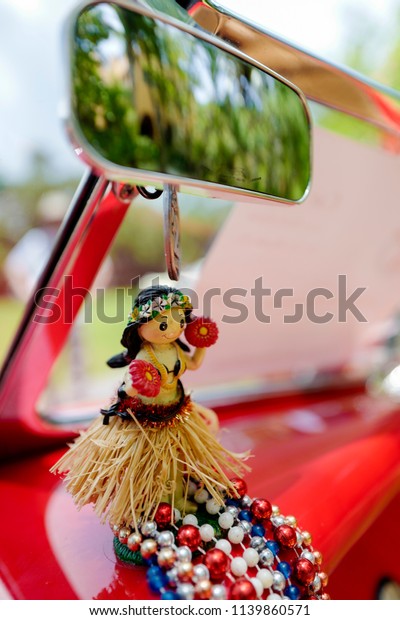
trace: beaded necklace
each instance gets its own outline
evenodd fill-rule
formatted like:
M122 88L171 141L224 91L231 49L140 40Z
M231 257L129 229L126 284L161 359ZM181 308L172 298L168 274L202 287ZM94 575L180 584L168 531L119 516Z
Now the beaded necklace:
M162 388L168 390L176 388L176 382L168 383L167 382L169 372L164 365L158 359L151 344L152 343L145 343L143 346L146 355L151 363L156 367L160 374L161 380ZM183 353L180 349L175 343L170 343L175 346L176 354L177 352L177 360L180 361L181 366L179 371L175 378L177 379L183 374L186 365L183 357Z

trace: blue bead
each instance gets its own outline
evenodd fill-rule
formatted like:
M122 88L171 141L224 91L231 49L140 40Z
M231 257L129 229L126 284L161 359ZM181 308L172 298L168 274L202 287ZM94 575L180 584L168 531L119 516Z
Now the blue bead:
M163 584L161 580L157 579L149 579L148 582L150 589L154 592L158 593L166 584Z
M289 563L285 562L279 562L277 566L277 570L281 572L286 578L289 578L292 572Z
M157 559L157 555L155 554L153 554L150 558L145 560L145 563L149 566L155 565L158 566Z
M176 600L179 598L177 594L171 591L166 591L161 594L161 600Z
M159 574L156 574L148 576L148 582L150 587L152 591L157 592L158 592L168 584L168 579L165 574L157 575Z
M267 540L266 543L267 548L271 550L271 552L275 555L277 555L280 549L279 545L276 541L272 540Z
M291 585L291 586L286 587L284 591L284 595L288 597L292 600L298 600L300 595L300 590L295 585Z
M240 505L240 501L231 498L226 501L226 506L232 506L239 507Z
M147 578L149 579L152 577L158 576L162 577L164 574L163 570L157 565L157 566L154 565L149 568L146 574Z
M252 518L252 515L250 511L248 510L241 510L238 515L238 519L241 520L249 521L250 522Z
M254 524L256 525L253 525L251 533L252 536L258 536L263 537L265 533L265 529L262 525L258 524Z

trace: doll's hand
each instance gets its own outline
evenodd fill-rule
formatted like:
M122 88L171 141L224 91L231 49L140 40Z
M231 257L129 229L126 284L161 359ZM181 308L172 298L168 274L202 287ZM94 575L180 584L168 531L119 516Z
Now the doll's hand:
M218 328L215 322L206 317L196 317L195 320L188 324L185 330L185 336L189 344L190 344L198 348L207 348L215 344L218 339Z
M137 393L147 397L154 397L158 395L160 391L160 386L161 382L160 375L156 368L149 362L142 360L133 360L130 364L128 370L133 388L137 389Z

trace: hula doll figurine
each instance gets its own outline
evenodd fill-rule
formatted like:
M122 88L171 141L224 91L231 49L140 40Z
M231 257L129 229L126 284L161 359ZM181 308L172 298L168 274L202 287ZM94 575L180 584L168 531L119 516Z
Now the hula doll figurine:
M180 378L186 370L196 370L202 364L207 347L215 343L218 336L218 329L211 320L193 317L190 298L174 288L159 286L142 290L136 299L121 341L126 351L108 360L111 367L129 367L113 404L78 437L67 452L51 470L65 474L66 487L79 507L93 502L95 512L115 526L129 524L137 531L139 520L152 519L160 504L166 501L184 514L194 512L198 506L187 498L190 479L205 488L221 507L227 492L235 496L236 491L227 474L241 475L246 468L243 461L246 456L231 453L217 441L215 434L218 429L217 417L214 412L193 402L183 388ZM182 333L195 348L193 353L180 339Z
M215 413L193 402L184 391L180 379L185 370L196 370L203 361L206 348L216 342L219 330L211 320L193 317L191 301L177 289L162 286L147 288L139 294L135 302L121 341L126 350L107 362L112 367L128 367L124 379L112 404L74 442L52 470L64 473L67 487L79 507L92 502L96 513L111 524L114 535L114 548L117 558L130 564L148 564L147 578L151 590L160 594L161 599L206 600L301 599L330 598L325 591L328 576L320 570L321 554L312 547L310 534L298 527L295 516L286 517L266 499L248 497L246 481L238 477L247 467L243 462L248 454L234 454L223 448L214 435L219 427ZM194 349L193 353L180 339L182 333ZM189 498L195 486L194 503Z

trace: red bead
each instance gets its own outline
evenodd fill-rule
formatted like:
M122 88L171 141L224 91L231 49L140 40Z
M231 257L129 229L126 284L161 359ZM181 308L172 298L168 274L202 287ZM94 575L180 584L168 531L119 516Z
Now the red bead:
M211 580L220 580L224 578L228 569L230 560L228 556L221 550L216 548L213 548L206 552L204 559L204 562L209 571Z
M253 600L257 599L256 591L252 583L248 580L244 578L240 578L231 586L229 599L234 600Z
M237 497L242 498L247 492L247 486L246 482L242 479L238 478L232 478L230 481L234 487L236 491L236 493L235 497ZM231 496L235 496L232 493Z
M283 546L288 548L292 548L296 545L297 541L297 537L295 529L290 526L286 525L281 525L276 528L275 533L275 539Z
M172 523L172 509L171 505L165 502L161 502L158 507L154 518L157 524L161 529Z
M315 567L311 561L305 558L300 558L295 562L294 567L294 575L301 585L310 585L313 581L315 577L316 571Z
M251 511L257 520L267 519L271 516L272 512L272 507L269 501L265 499L255 499L251 505Z
M189 547L192 552L196 550L200 546L201 542L201 538L200 533L198 528L192 525L184 525L179 528L178 533L176 537L177 543L178 541L178 546L185 546Z

